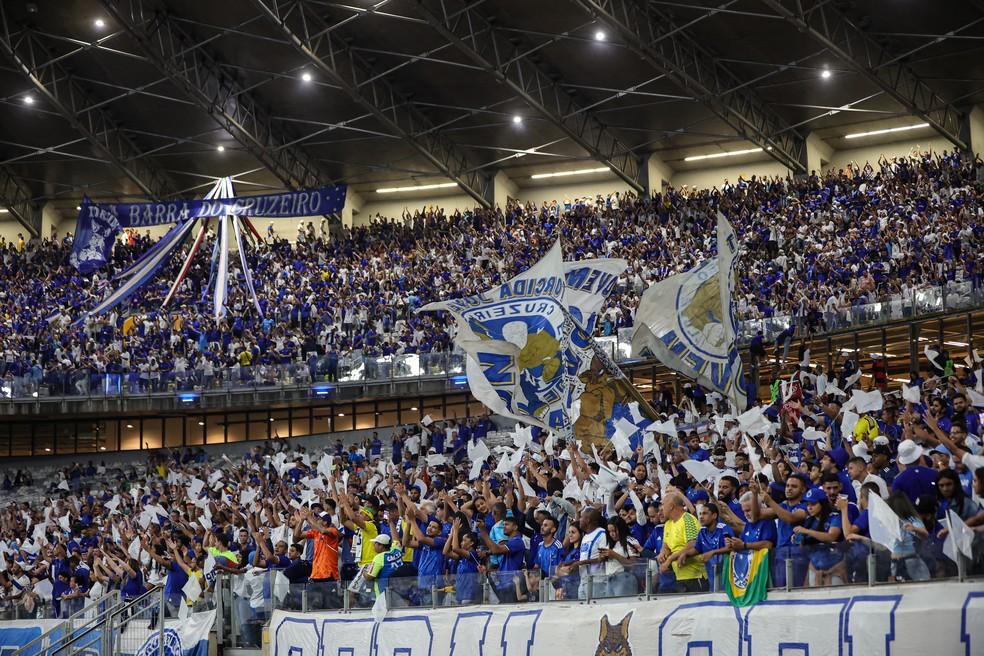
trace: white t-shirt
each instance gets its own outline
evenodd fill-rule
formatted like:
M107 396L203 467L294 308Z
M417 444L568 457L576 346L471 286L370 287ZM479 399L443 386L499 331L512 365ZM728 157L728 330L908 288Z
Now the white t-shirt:
M607 547L607 534L605 528L600 527L583 536L580 546L579 560L588 560L600 558L600 550ZM587 565L587 574L597 577L604 577L605 563Z

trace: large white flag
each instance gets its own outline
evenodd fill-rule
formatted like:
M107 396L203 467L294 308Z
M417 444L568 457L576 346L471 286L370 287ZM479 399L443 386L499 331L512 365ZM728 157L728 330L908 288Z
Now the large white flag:
M968 559L973 560L973 543L975 535L973 529L967 526L960 516L951 509L948 509L946 515L949 530L943 545L943 553L954 562L958 561L957 553L963 553Z
M474 296L428 304L419 311L447 310L454 315L459 330L455 342L469 355L469 365L466 370L470 389L474 396L495 412L522 422L547 428L561 429L569 426L569 411L576 394L573 382L591 363L584 350L572 348L570 336L574 328L564 305L566 283L559 240L542 259L529 269L493 289Z
M876 494L868 494L869 531L871 540L891 550L895 549L897 544L901 541L903 529L902 521L889 505Z
M736 326L731 300L734 288L734 270L737 260L738 243L734 232L727 220L719 213L717 219L717 257L705 260L689 271L671 276L650 286L643 294L636 316L636 325L632 341L634 354L650 352L668 367L733 401L739 411L745 410L747 400L741 361L735 344Z

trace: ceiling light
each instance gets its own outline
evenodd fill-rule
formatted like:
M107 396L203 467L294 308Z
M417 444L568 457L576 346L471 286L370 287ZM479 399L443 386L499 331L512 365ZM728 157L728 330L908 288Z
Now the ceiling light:
M736 156L755 153L762 152L763 148L754 148L742 150L714 153L709 154L685 157L683 161L695 161ZM770 146L768 150L772 150Z
M106 447L104 446L100 446L100 450L103 451L107 450L106 449Z
M403 192L420 191L443 188L457 187L458 183L453 182L449 183L429 184L423 185L376 189L376 193L382 194Z
M51 450L51 449L47 447L43 450L46 452L50 452Z
M28 105L32 105L34 103L34 99L33 97L28 95L23 97L23 102Z
M311 82L313 78L312 77L311 73L307 72L304 72L301 77L302 81L306 83L307 83Z
M594 39L597 41L605 41L606 37L605 33L600 30L595 32Z
M220 152L224 152L225 149L223 145L219 145L218 147L217 145L217 151Z
M101 29L105 27L105 22L102 18L99 18L95 19L94 24L96 28Z
M601 167L597 168L585 169L537 174L531 175L531 179L540 179L558 177L563 177L587 174L608 172L611 170L607 167Z
M203 421L199 421L198 424L200 426L205 426L205 422Z
M954 341L944 341L943 344L946 345L958 347L966 347L970 345L966 342Z
M922 128L929 127L929 123L921 123L919 124L871 131L849 134L844 136L845 139L851 139L884 134L907 131Z
M419 409L415 406L414 406L409 409L412 411L416 411Z
M270 419L269 417L269 422L274 422L274 418L272 416Z
M6 208L0 208L0 214L4 214L8 213L9 210Z
M520 124L523 120L521 116L519 115L514 115L512 118L512 122L515 124Z
M822 70L821 74L821 78L824 79L828 79L830 78L832 74L830 70L826 68Z
M128 429L133 429L134 426L131 424L127 424L126 427Z
M346 415L343 413L338 413L337 417L343 417Z

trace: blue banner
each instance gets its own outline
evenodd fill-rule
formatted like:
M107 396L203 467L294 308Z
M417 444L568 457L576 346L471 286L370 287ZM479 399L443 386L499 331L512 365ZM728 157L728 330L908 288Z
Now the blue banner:
M347 187L343 185L254 196L143 203L93 203L84 197L79 214L73 248L69 261L80 273L87 275L105 265L116 237L123 228L153 226L187 221L200 218L225 216L287 218L341 213L345 203Z
M231 198L202 199L126 204L102 204L91 203L83 206L79 216L79 221L87 220L86 214L93 216L113 215L121 227L140 227L161 225L197 218L227 216L285 218L333 214L341 211L345 202L347 187L343 185L262 195Z

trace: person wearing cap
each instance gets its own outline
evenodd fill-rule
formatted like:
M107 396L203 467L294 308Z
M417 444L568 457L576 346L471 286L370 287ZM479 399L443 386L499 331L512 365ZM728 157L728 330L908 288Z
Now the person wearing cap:
M294 529L294 538L303 537L313 541L313 554L311 565L310 581L315 592L317 607L329 608L328 599L337 592L337 584L340 579L339 564L339 550L341 536L337 528L332 525L331 515L325 512L318 516L309 508L301 510L300 519ZM302 532L301 527L305 520L310 527L307 531Z
M898 473L898 468L891 462L892 454L892 449L883 435L876 439L874 444L870 451L871 460L869 464L869 469L886 483L890 487ZM884 438L885 442L878 442Z
M368 541L375 554L370 564L363 571L365 580L373 584L374 592L377 597L386 590L390 576L402 565L403 555L399 544L393 542L388 534L379 534Z
M809 587L832 585L842 585L846 578L846 572L843 551L835 545L843 540L843 533L840 513L832 511L832 507L827 495L823 489L815 487L809 489L803 497L809 515L802 524L794 527L793 531L809 558Z
M806 491L812 487L811 481L803 474L798 473L787 478L783 492L785 500L779 503L769 494L762 495L766 508L752 506L752 514L748 518L753 521L775 520L776 538L774 557L772 561L772 576L773 584L781 587L787 585L786 576L786 560L791 561L793 580L788 584L794 587L803 587L808 571L808 559L801 549L798 540L794 540L794 529L803 523L807 517L807 509L803 497ZM745 517L744 512L738 517Z
M341 492L338 496L339 506L339 513L344 527L355 533L352 543L352 552L357 558L357 567L362 568L375 561L375 552L372 541L380 532L375 522L375 497L369 496L365 497L367 505L362 507L353 504L348 494Z
M897 461L901 473L892 482L892 492L904 492L910 502L914 502L921 494L936 494L935 486L937 478L937 472L933 469L922 465L923 448L911 439L906 439L899 443ZM927 414L927 424L932 420L932 415Z
M495 578L496 584L496 593L501 603L515 602L518 597L518 587L521 583L521 573L525 562L526 546L520 531L520 520L510 512L503 520L504 540L497 543L492 539L482 523L478 525L479 535L491 554L495 554L501 557L498 568L498 574Z

